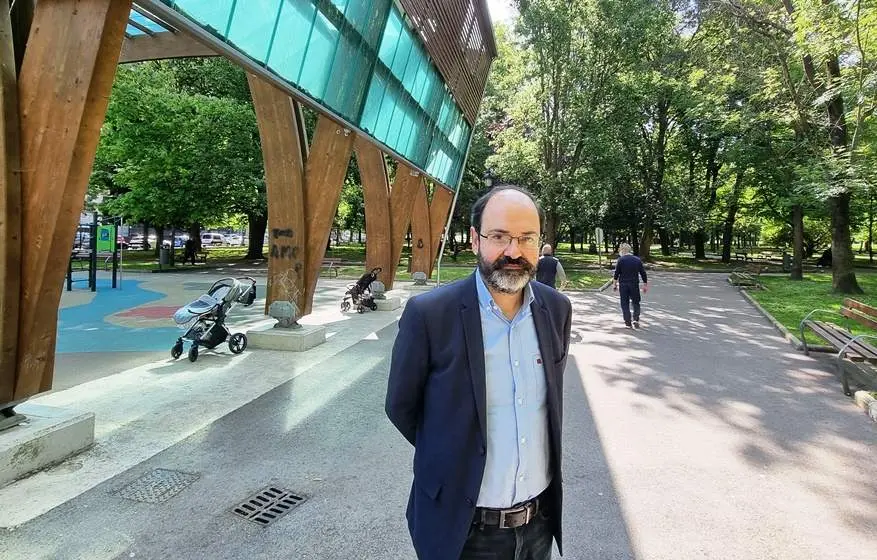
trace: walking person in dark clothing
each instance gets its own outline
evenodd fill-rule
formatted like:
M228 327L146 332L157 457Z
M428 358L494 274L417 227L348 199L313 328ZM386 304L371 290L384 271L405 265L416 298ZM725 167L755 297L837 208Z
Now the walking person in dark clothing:
M613 290L618 290L620 294L620 301L624 322L627 327L640 328L639 322L641 310L640 301L639 280L640 276L643 281L642 292L647 293L649 288L646 271L640 258L631 254L631 248L629 244L625 243L620 246L619 251L621 255L617 261L615 269ZM632 323L630 305L631 300L633 304L633 312Z
M536 276L536 280L553 288L557 288L556 283L559 281L561 288L565 285L567 277L563 268L559 260L553 256L553 250L551 244L544 244L541 251L542 256L538 260Z

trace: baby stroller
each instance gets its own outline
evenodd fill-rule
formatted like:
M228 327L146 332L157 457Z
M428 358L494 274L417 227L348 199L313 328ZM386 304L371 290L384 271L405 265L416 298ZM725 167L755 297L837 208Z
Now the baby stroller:
M342 313L350 310L351 306L355 307L358 313L363 313L366 307L373 311L377 310L377 304L374 299L370 286L377 278L383 268L377 267L362 275L358 281L354 284L349 286L342 301L341 306Z
M189 361L194 362L198 359L199 347L211 349L228 340L229 351L237 355L247 348L247 336L242 333L231 334L225 326L226 315L237 302L247 306L252 305L256 297L255 280L249 277L242 278L223 278L215 282L207 293L175 312L173 319L180 327L188 330L175 343L171 351L172 359L178 359L183 353L184 340L192 343L188 353Z

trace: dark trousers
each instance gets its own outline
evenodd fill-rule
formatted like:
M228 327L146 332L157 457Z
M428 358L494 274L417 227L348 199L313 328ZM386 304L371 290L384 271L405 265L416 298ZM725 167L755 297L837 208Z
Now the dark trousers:
M512 529L503 529L488 526L482 527L478 524L472 524L460 560L550 560L552 555L552 525L541 510L528 524Z
M619 288L620 300L622 312L625 324L630 325L631 319L630 302L633 302L633 321L639 321L641 308L640 306L641 298L638 283L631 284L629 283L620 283Z

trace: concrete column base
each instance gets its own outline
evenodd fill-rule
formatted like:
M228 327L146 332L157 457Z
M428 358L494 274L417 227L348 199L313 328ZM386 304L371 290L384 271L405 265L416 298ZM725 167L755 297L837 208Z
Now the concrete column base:
M70 410L27 403L15 407L16 412L27 416L27 421L20 425L0 432L0 488L28 474L60 462L91 447L94 441L95 417L93 413L83 413Z
M321 325L303 325L298 329L274 328L272 324L250 330L246 333L248 338L248 346L252 348L298 352L303 352L324 343L326 339L326 327Z
M376 299L374 300L377 305L377 311L393 311L399 309L401 306L401 298L397 296L388 296L387 298L382 300Z

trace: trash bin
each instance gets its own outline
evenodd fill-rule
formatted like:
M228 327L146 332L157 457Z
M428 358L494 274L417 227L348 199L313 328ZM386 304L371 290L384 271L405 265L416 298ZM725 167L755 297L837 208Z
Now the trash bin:
M159 264L162 266L170 266L170 253L171 249L162 247L160 250Z
M784 251L782 255L782 268L783 272L791 272L791 255L787 252Z

